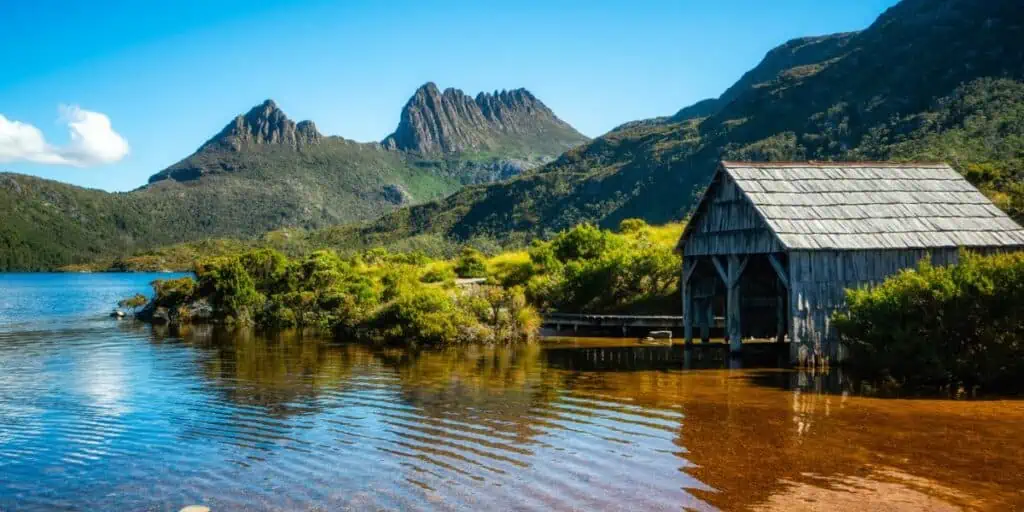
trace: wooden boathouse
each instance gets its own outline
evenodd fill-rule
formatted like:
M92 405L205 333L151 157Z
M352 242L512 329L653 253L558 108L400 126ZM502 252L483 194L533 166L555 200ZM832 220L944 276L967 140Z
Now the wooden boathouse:
M739 351L743 337L774 338L779 342L790 341L790 358L796 364L811 365L843 360L845 352L831 323L832 313L845 307L845 289L875 285L902 269L915 267L925 257L940 266L958 261L960 247L983 252L1024 249L1024 230L947 164L842 163L838 162L772 163L721 162L676 246L683 254L682 280L684 337L691 343L695 326L700 326L701 339L708 340L710 326L718 314L725 314L725 331L732 351Z

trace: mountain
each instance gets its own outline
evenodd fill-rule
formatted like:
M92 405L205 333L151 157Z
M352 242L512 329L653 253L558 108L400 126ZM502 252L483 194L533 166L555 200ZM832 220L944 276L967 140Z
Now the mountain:
M479 94L474 98L457 89L449 88L441 92L432 81L419 88L403 109L398 129L381 143L387 148L429 154L471 152L526 153L541 155L561 152L566 148L587 141L585 137L555 115L551 110L525 89Z
M191 155L150 177L147 184L129 193L108 193L17 174L0 175L0 269L41 269L130 253L159 245L216 237L252 238L278 228L291 227L310 230L343 223L371 220L398 207L443 198L465 185L505 179L549 161L568 148L588 140L556 117L543 103L525 90L479 95L480 104L471 99L481 122L474 124L437 104L420 105L416 98L437 88L431 83L420 88L404 110L396 134L416 132L421 125L406 119L446 119L446 131L437 132L444 143L432 149L422 144L360 143L320 133L312 121L293 121L270 99L235 117Z
M440 201L397 210L360 229L330 229L323 239L350 239L366 244L385 244L416 236L440 236L463 240L491 237L514 243L549 234L587 220L611 228L624 218L639 217L655 223L685 218L720 159L751 160L942 160L953 164L1019 220L1024 216L1024 10L1017 0L905 0L883 13L871 26L859 32L793 40L769 52L763 61L717 99L705 100L666 117L629 123L567 152L553 162L505 182L467 188Z

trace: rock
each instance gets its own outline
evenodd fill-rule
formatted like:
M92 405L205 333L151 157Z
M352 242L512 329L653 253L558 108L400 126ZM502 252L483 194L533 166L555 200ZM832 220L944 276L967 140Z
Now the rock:
M273 100L268 99L245 114L238 116L217 135L203 146L216 145L237 150L247 146L274 144L297 148L303 145L320 143L322 137L313 122L307 120L296 124L279 108Z
M214 312L213 308L206 299L201 299L191 303L188 307L188 312L190 321L195 322L202 322L212 320Z
M382 188L381 194L386 201L396 205L405 205L411 203L413 199L412 195L401 185L389 184Z
M0 174L0 186L16 194L21 194L22 190L21 186L18 182L13 176L4 174Z
M170 317L168 309L164 307L157 307L152 313L150 318L150 322L157 324L166 324L170 322Z
M119 310L115 310L111 312L110 317L120 319L125 317L126 313L122 311Z
M474 98L457 89L449 88L441 92L434 83L428 82L417 90L403 109L398 128L381 143L387 149L413 151L426 154L455 153L473 150L499 149L501 137L515 134L551 138L557 133L568 134L575 140L566 143L566 147L587 139L573 129L526 89L479 94Z
M319 144L324 138L312 121L307 120L295 123L279 108L273 100L268 99L248 112L237 116L216 135L201 146L197 153L201 153L205 150L225 150L236 151L259 146L273 145L287 147L297 150L305 146ZM172 180L182 182L196 180L204 175L216 172L230 172L235 170L231 162L215 161L199 166L172 166L150 177L148 182L152 184L166 180Z

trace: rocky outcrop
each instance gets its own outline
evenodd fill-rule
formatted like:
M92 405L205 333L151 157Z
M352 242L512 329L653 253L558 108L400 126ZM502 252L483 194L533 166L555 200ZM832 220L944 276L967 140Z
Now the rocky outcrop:
M390 184L383 187L381 191L381 195L385 201L398 206L409 204L413 202L413 197L402 185L394 184Z
M237 151L250 146L267 145L278 145L296 148L306 145L319 143L323 138L313 122L308 120L295 123L273 101L269 99L254 107L246 114L238 116L201 148L214 147Z
M411 151L427 154L454 153L477 150L498 150L508 145L509 139L520 140L555 138L563 141L564 149L588 140L560 119L545 105L525 89L479 94L474 98L452 87L441 91L431 82L420 87L403 108L398 128L381 143L387 149Z
M292 150L296 151L304 147L321 143L324 139L313 121L307 120L295 123L279 108L273 100L268 99L245 114L237 116L216 135L200 147L194 154L150 177L148 181L151 184L167 180L185 182L197 180L205 175L236 171L234 161L245 152L262 148Z

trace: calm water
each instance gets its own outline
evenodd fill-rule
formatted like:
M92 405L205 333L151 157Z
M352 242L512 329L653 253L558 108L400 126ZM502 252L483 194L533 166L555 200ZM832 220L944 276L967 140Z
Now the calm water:
M1024 507L1024 403L1015 401L955 401L874 399L841 394L841 375L816 376L766 369L727 370L712 352L685 353L680 347L622 346L620 342L583 340L512 348L472 348L411 354L291 335L269 339L197 329L179 334L104 318L115 299L143 290L153 275L0 275L0 510L175 510L198 503L220 510L464 509L796 510L1010 510Z

